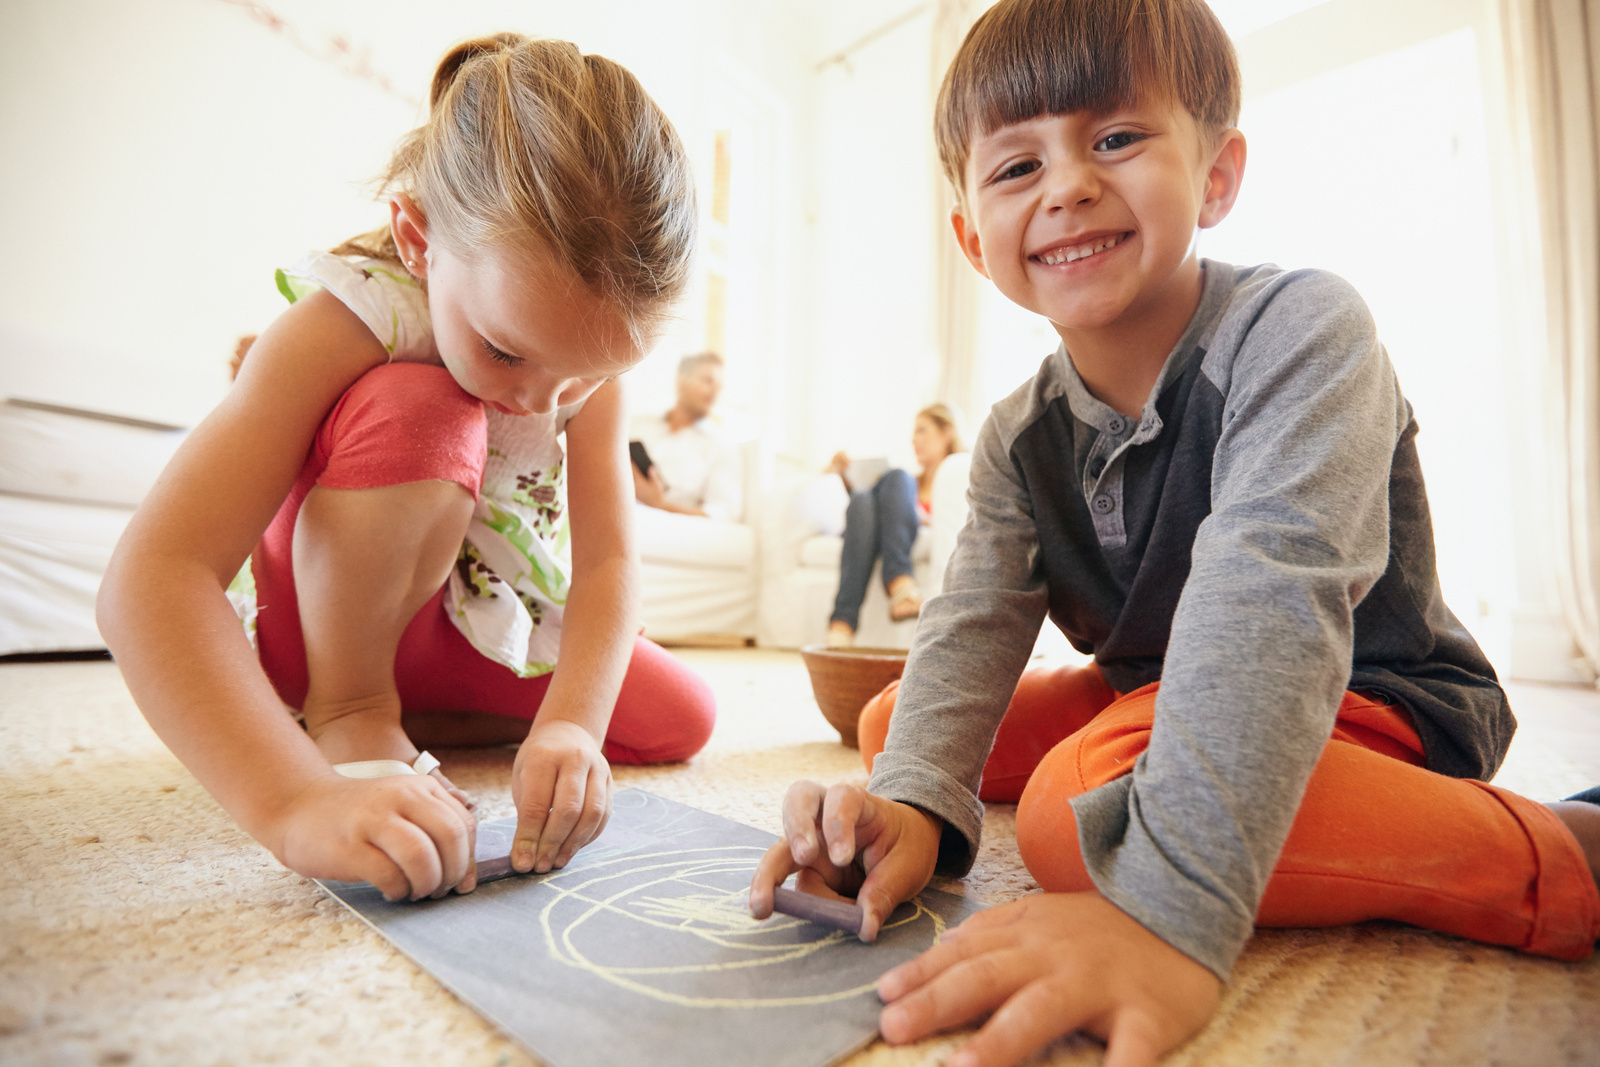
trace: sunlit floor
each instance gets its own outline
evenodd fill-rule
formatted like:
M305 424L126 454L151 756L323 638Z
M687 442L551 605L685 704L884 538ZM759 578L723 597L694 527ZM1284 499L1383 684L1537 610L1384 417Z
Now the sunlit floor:
M153 736L134 708L114 663L0 663L0 811L0 1063L465 1062L534 1067L535 1060L236 828ZM1264 931L1246 947L1213 1026L1168 1061L1168 1067L1266 1067L1292 1061L1376 1065L1527 1063L1586 1065L1600 1062L1600 957L1567 965L1383 922L1329 929ZM865 781L863 764L820 717L798 654L754 649L678 649L676 653L709 680L719 703L719 724L707 749L687 764L616 768L617 781L774 831L782 792L795 778ZM1542 801L1600 782L1600 693L1582 689L1513 684L1512 698L1523 724L1498 781ZM1013 899L1036 887L1017 857L1012 808L992 805L978 861L964 880L940 884L989 905ZM510 749L440 751L451 778L478 799L483 819L510 814ZM958 1036L892 1050L879 1044L849 1060L847 1067L933 1067L950 1055ZM1090 1067L1101 1058L1096 1046L1069 1040L1034 1062L1051 1067Z

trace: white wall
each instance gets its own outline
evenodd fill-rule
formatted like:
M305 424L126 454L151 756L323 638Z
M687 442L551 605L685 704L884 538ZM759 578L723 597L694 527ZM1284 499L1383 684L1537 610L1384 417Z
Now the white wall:
M810 312L813 332L807 382L808 418L800 445L807 460L819 463L838 448L860 456L888 456L904 466L912 462L909 445L915 411L935 399L939 368L932 335L934 213L932 167L931 12L927 11L852 53L847 65L833 64L817 72L812 194L807 204L815 279ZM833 54L917 6L914 0L872 0L852 5L828 5L819 18L817 60Z
M272 282L272 269L383 221L364 184L385 163L396 139L422 119L420 100L440 52L462 37L503 28L567 38L629 66L672 118L693 155L703 184L709 173L716 86L743 79L778 117L777 186L803 187L811 87L812 22L797 4L742 5L734 0L621 1L585 4L535 0L435 4L419 0L270 0L313 53L329 53L329 39L341 35L410 102L314 57L227 0L8 0L0 9L0 228L8 243L0 262L0 392L191 424L212 407L226 387L226 363L238 335L257 331L283 308ZM770 244L779 276L807 276L797 195L772 209ZM789 364L753 351L741 366L738 386L762 404L792 391L765 378L765 367ZM639 375L643 383L684 349L698 347L699 307L688 303L680 327ZM787 323L794 292L767 293L773 319Z
M419 99L440 51L465 35L507 28L568 38L630 66L672 118L692 152L706 197L714 130L742 123L757 146L733 210L757 221L738 257L729 329L729 409L760 430L770 447L813 465L838 448L908 462L911 414L934 397L933 256L945 204L931 177L931 12L925 11L852 53L847 66L818 62L920 5L916 0L663 0L484 0L444 5L412 0L270 0L300 32L300 47L227 0L7 0L0 12L0 234L0 392L192 424L220 398L235 337L259 329L282 309L271 269L382 220L363 185L383 164L396 138L420 119ZM1518 319L1502 284L1498 303L1479 292L1472 329L1499 342L1508 439L1498 472L1439 475L1441 540L1456 572L1497 568L1487 594L1454 604L1471 626L1508 627L1510 670L1523 677L1573 677L1538 552L1546 508L1528 444L1537 416ZM1469 27L1477 37L1488 139L1469 150L1503 157L1504 103L1494 91L1499 45L1491 0L1217 0L1222 17L1239 33L1247 102L1288 101L1328 72ZM1517 259L1506 178L1497 168L1486 200L1413 196L1373 239L1368 262L1342 265L1367 290L1428 431L1424 450L1453 451L1433 408L1449 408L1462 376L1412 359L1418 347L1385 309L1406 300L1407 240L1473 233L1485 271ZM980 385L992 402L1023 380L1055 342L1047 325L989 293L980 316ZM1363 195L1382 194L1392 161L1420 133L1406 122L1376 122L1338 135L1329 169ZM704 293L696 289L657 355L628 377L638 408L665 407L677 355L702 347ZM392 93L318 58L337 35L398 88ZM1289 195L1262 169L1248 175L1241 214ZM1294 241L1285 244L1240 257L1293 260ZM1480 367L1477 395L1501 387ZM1493 220L1458 216L1487 202ZM1477 526L1497 531L1486 556ZM1431 294L1447 310L1450 292Z
M1280 261L1309 256L1349 277L1367 297L1422 428L1419 445L1432 499L1441 578L1447 599L1504 674L1526 680L1586 682L1558 608L1546 559L1550 493L1542 463L1539 329L1518 286L1533 235L1523 231L1504 86L1503 45L1492 0L1329 0L1307 11L1251 34L1240 41L1248 123L1253 110L1289 149L1262 143L1252 153L1262 165L1248 175L1239 218L1221 226L1209 247L1227 248L1229 224L1268 237L1272 220L1251 216L1250 202L1274 201L1278 216L1305 215L1308 240L1278 238Z
M1199 238L1202 252L1226 261L1327 269L1346 278L1364 295L1421 428L1417 446L1427 477L1444 597L1498 663L1509 667L1511 622L1516 597L1511 472L1502 329L1500 258L1493 254L1493 231L1475 220L1491 220L1495 212L1474 4L1412 43L1384 42L1374 54L1249 95L1240 124L1253 139L1243 192L1231 218Z

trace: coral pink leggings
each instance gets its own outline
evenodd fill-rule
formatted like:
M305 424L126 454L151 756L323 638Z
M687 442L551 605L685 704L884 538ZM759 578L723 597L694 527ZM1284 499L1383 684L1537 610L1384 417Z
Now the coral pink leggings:
M455 481L477 497L487 452L486 422L481 403L460 389L444 368L405 363L380 366L359 379L339 401L321 425L296 484L251 557L258 602L257 632L261 663L285 703L300 708L308 688L305 648L299 621L292 562L293 531L300 507L313 485L344 489L373 488L434 479ZM395 662L395 679L405 712L476 711L532 721L544 697L552 676L525 678L480 654L448 619L442 587L418 612L402 635ZM637 637L604 744L606 758L619 764L682 760L702 749L715 721L714 699L706 682L654 643Z
M1318 763L1257 913L1258 926L1329 926L1383 918L1560 959L1585 959L1600 934L1600 895L1576 841L1550 809L1495 786L1427 771L1421 743L1405 710L1350 692L1342 701L1333 733ZM1031 669L1019 681L984 771L980 795L985 801L1018 802L1016 838L1023 861L1042 887L1053 892L1094 889L1081 857L1070 799L1128 773L1150 740L1159 683L1122 695L1109 688L1097 666ZM867 703L858 726L866 766L884 748L898 681Z

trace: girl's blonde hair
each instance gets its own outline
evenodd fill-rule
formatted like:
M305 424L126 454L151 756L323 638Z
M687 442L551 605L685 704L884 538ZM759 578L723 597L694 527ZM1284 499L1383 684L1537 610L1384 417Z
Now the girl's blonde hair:
M432 81L428 122L404 136L380 181L380 195L408 194L427 220L430 238L464 254L481 246L509 246L553 259L620 312L639 344L653 332L687 284L696 231L695 196L687 154L672 125L632 74L610 59L581 53L572 43L504 33L459 43L442 58ZM392 235L387 227L347 241L333 252L399 260Z
M918 411L916 419L926 418L942 431L948 433L950 442L948 454L968 451L963 420L957 410L941 402L936 402Z

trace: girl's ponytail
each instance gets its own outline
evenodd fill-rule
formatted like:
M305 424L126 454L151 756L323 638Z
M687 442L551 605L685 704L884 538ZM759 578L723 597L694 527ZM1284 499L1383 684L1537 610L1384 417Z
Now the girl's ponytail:
M512 247L555 260L619 310L642 345L687 286L698 218L687 154L669 121L631 73L608 58L583 54L571 43L505 33L459 43L442 58L431 83L429 121L402 139L382 179L382 194L407 193L415 199L428 222L430 238L466 256L479 247ZM334 252L399 259L388 229L353 238Z
M462 66L471 59L516 47L528 40L523 35L512 33L500 33L464 41L451 48L440 61L432 80L429 98L430 114L438 108L441 99L449 88Z

